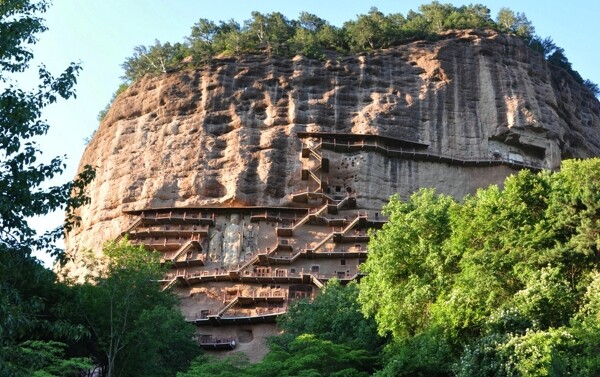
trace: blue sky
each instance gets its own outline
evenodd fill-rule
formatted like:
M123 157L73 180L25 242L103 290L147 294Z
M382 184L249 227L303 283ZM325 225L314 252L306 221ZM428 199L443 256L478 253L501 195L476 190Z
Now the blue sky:
M188 35L191 27L200 17L216 21L234 19L240 22L249 18L252 10L264 13L278 11L290 18L296 18L301 11L313 13L338 26L359 14L367 13L372 5L384 13L407 12L428 1L399 0L393 1L317 0L292 1L206 0L55 0L45 16L49 30L39 36L40 40L33 48L35 58L32 68L43 62L56 76L71 62L81 62L83 67L77 86L77 99L62 102L48 107L44 114L51 126L49 133L39 140L46 159L59 155L67 154L67 169L60 181L65 181L74 177L78 162L85 148L84 141L98 127L97 114L105 106L120 83L121 63L131 54L135 46L152 44L156 38L162 42L180 42ZM549 0L513 0L495 1L439 1L459 6L471 3L486 4L494 18L501 7L507 7L517 12L523 12L534 25L537 34L543 37L551 36L557 45L565 49L566 56L583 77L600 84L600 71L596 68L600 61L600 51L597 47L600 1L590 0L569 1ZM62 213L35 220L40 229L53 227L61 222ZM16 78L23 89L35 86L35 68L28 73Z

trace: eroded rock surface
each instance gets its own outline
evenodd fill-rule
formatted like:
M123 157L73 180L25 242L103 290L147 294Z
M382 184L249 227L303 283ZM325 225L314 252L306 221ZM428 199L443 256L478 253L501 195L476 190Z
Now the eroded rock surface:
M88 190L93 202L80 210L82 224L67 236L67 251L73 255L83 248L97 248L129 227L131 219L123 211L165 207L292 206L291 194L307 184L301 180L302 161L300 157L303 142L319 143L318 138L300 140L297 132L319 132L369 134L423 143L428 154L467 160L503 159L530 163L543 168L558 169L562 158L600 156L600 104L594 96L560 69L549 67L542 57L532 52L521 40L490 32L451 32L438 42L416 42L396 48L350 57L338 56L322 62L298 57L243 56L238 59L218 59L204 68L145 78L134 84L118 98L83 155L81 165L90 164L97 167L97 177ZM504 165L485 167L398 158L367 150L346 155L328 151L331 167L329 187L356 192L358 208L379 209L393 192L407 195L419 187L430 186L458 197L493 183L499 183L514 170ZM210 247L216 258L239 259L245 248L236 237L243 230L225 228L217 236L228 242Z

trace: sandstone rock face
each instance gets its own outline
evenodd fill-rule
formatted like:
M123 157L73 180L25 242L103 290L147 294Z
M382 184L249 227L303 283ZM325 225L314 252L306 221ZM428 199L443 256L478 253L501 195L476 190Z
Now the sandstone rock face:
M303 143L319 143L318 133L373 135L418 143L425 154L456 159L455 163L393 157L376 151L362 150L347 154L328 151L331 168L328 185L333 190L356 192L358 208L379 210L393 192L405 197L419 187L432 186L457 198L482 186L500 182L515 170L508 165L462 166L458 161L506 160L544 168L558 169L562 158L600 156L600 104L593 95L564 72L551 67L520 40L491 32L462 31L449 33L437 42L420 41L392 49L346 57L340 56L321 61L297 57L244 56L237 59L218 59L204 68L145 78L134 84L118 98L83 155L80 165L90 164L97 167L97 177L88 190L93 202L80 210L82 225L67 235L67 251L73 255L85 248L96 249L128 228L132 219L122 211L172 207L299 206L291 200L291 194L307 185L301 178L303 163L300 157ZM222 231L218 252L233 260L245 252L233 219ZM307 132L313 137L300 138L298 133Z

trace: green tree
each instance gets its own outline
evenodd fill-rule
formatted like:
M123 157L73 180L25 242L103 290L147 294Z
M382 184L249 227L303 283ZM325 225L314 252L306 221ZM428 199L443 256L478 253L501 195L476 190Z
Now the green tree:
M437 1L430 2L432 3L422 5L418 8L422 16L427 22L429 26L428 28L430 32L438 33L443 31L447 29L446 25L446 21L455 10L455 7L450 4L441 4Z
M191 365L187 371L177 373L177 377L203 377L207 376L216 377L228 377L232 376L241 377L247 377L251 376L247 370L249 366L247 358L242 354L238 354L233 356L221 359L204 355L199 356L191 362Z
M379 375L400 375L519 376L595 375L599 371L598 346L598 296L600 209L600 159L565 161L559 173L523 171L506 179L503 189L493 186L457 203L427 190L420 191L404 203L393 197L386 209L391 221L373 237L369 246L370 254L362 269L369 274L361 283L359 298L366 313L374 315L381 332L392 332L393 342L387 349L384 368Z
M239 23L232 19L227 22L220 21L219 31L215 37L214 44L215 53L222 53L229 56L235 56L252 51L255 51L256 47L256 41L253 41L252 37L249 31L243 30Z
M450 223L449 208L455 204L451 197L435 195L434 190L422 190L412 196L408 202L402 202L398 196L393 196L383 212L390 216L390 222L380 231L375 234L369 245L369 259L361 266L361 270L368 275L361 282L359 299L366 314L375 316L380 334L392 333L396 337L413 335L428 325L430 321L428 309L437 296L451 283L449 276L456 268L456 261L452 256L445 253L443 248L445 241L450 236Z
M99 351L96 357L98 363L104 367L106 376L136 376L143 371L145 376L165 376L172 375L178 370L186 368L188 363L199 351L193 340L194 327L185 322L180 314L174 309L177 303L176 298L169 292L160 291L157 282L164 272L157 255L147 251L142 247L132 247L123 240L121 244L109 243L103 249L104 259L99 259L90 254L86 266L91 273L87 278L87 282L79 287L77 310L93 335L93 341Z
M406 21L403 25L402 29L406 35L410 37L421 38L425 38L429 36L429 23L427 19L421 14L412 10L407 13Z
M27 341L19 345L19 350L13 350L20 356L22 365L27 365L27 373L34 377L73 376L79 376L92 368L91 360L87 358L67 358L65 354L66 344L54 341ZM0 367L0 373L4 370ZM3 373L3 376L8 375Z
M182 60L190 54L189 46L179 43L172 44L168 42L163 44L160 41L156 40L154 45L148 47L140 45L135 47L133 56L128 58L121 66L124 71L123 79L127 83L131 83L147 74L154 75L165 73L179 68L182 64Z
M375 364L373 358L366 350L355 349L325 340L321 340L312 334L305 334L297 337L285 348L272 344L270 351L261 362L250 367L248 371L250 376L275 377L310 376L318 377L323 376L338 376L367 377Z
M301 12L299 17L295 24L294 33L293 37L289 41L292 54L301 54L311 58L322 58L323 54L322 50L325 48L333 48L336 43L336 29L326 21L313 14L305 12Z
M287 313L279 320L278 325L284 332L283 338L287 339L286 343L303 334L312 334L319 339L327 340L356 349L364 349L376 353L383 344L383 339L378 336L376 325L373 319L364 317L360 310L358 302L358 285L353 282L344 287L335 279L329 282L312 302L305 300L296 301L289 307Z
M427 376L435 377L438 376L447 376L455 360L455 352L452 345L448 341L447 336L443 333L443 329L436 328L432 328L424 331L413 337L402 339L398 341L391 342L385 347L382 357L383 368L373 375L378 377Z
M66 322L62 306L69 297L65 285L57 284L55 275L40 264L31 254L34 249L45 251L59 259L65 254L53 244L63 233L63 226L39 236L29 224L28 218L63 209L68 211L65 227L71 227L78 221L72 210L87 201L82 189L93 177L93 170L88 167L76 181L47 188L48 180L56 177L64 170L64 157L55 157L47 163L38 163L40 151L34 139L45 134L50 127L41 117L43 109L61 98L66 99L74 96L74 86L80 67L73 63L56 78L43 66L38 68L39 85L29 93L18 88L18 74L27 70L33 55L29 48L37 41L37 34L46 30L41 16L48 8L47 1L5 0L0 4L0 65L2 69L0 76L1 89L0 94L0 373L4 376L29 376L46 363L34 364L28 360L32 347L55 349L58 342L72 343L86 334L78 324ZM65 355L63 361L69 360L70 356ZM64 357L56 352L56 357Z
M445 29L457 29L480 28L493 27L494 23L491 18L489 8L480 4L471 4L467 6L462 6L458 8L454 8L447 17L444 23Z
M283 14L276 12L265 14L254 11L251 18L245 22L245 26L249 34L258 41L258 46L264 47L269 54L281 54L286 52L286 42L294 35L294 29L289 20Z
M59 76L55 77L42 66L38 69L40 82L36 91L26 92L17 88L10 74L25 71L29 66L29 61L34 57L26 46L36 41L35 34L46 29L38 15L46 10L48 5L43 1L32 4L25 0L13 0L3 2L0 12L0 30L3 36L0 45L0 65L2 69L0 80L4 88L0 94L0 230L1 244L29 255L33 248L47 250L54 256L61 256L60 250L51 246L55 240L62 236L62 226L40 237L36 233L28 224L27 217L40 216L61 208L71 209L86 200L81 190L93 177L93 172L90 167L83 173L78 181L43 189L44 183L62 173L64 166L64 157L55 157L49 163L35 164L41 152L33 138L44 135L49 130L49 125L40 119L42 110L60 98L67 99L74 95L74 86L80 67L73 63ZM66 226L72 226L75 219L72 214Z
M187 38L187 42L189 43L194 62L197 63L209 60L215 54L214 43L215 38L221 30L219 26L217 26L214 22L207 19L201 18L198 23L193 25L190 36Z
M396 16L392 17L386 16L375 7L372 7L366 15L358 15L356 21L349 21L343 24L349 41L349 46L352 51L363 51L378 48L385 48L390 46L394 40L398 39L400 27L399 23L404 20Z
M505 7L499 10L496 20L496 24L501 32L511 32L523 38L528 39L535 35L535 30L531 22L527 18L525 14L517 12L517 13Z
M76 358L72 360L73 353L64 354L62 344L74 345L77 341L87 338L89 333L76 321L72 321L68 309L74 298L74 293L70 287L56 281L55 274L41 265L37 260L20 252L0 245L0 376L30 376L36 371L50 366L78 364L85 360ZM48 351L48 356L41 353L42 349ZM40 356L33 360L32 355Z

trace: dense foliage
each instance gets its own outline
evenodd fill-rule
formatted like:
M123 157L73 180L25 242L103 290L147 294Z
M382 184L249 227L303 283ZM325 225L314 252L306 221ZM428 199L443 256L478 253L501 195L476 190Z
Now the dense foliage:
M582 161L565 161L559 173L523 171L507 179L503 189L493 186L459 202L429 190L421 190L404 203L395 196L386 208L391 220L372 240L369 246L369 258L362 270L368 274L361 283L359 297L365 313L375 316L381 334L392 333L393 341L388 347L384 368L378 375L498 376L599 375L600 361L598 357L600 277L600 159Z
M86 334L85 329L78 324L65 321L64 306L73 298L67 287L57 283L54 274L42 267L32 255L34 249L43 250L57 257L64 255L52 243L62 235L62 226L39 237L30 225L27 218L46 214L54 210L67 209L69 214L65 226L70 228L77 220L71 210L88 200L81 191L93 177L93 169L86 169L77 181L50 188L46 182L62 172L64 157L57 157L44 164L37 161L41 153L34 139L46 133L49 125L40 118L42 110L60 98L67 99L74 95L73 87L80 67L73 63L56 78L42 66L38 68L39 83L36 89L29 92L17 88L18 74L28 69L33 56L28 47L36 41L36 34L46 30L39 15L47 9L46 1L31 2L24 0L3 0L0 5L0 83L2 88L0 94L0 376L28 376L44 373L75 373L90 366L89 360L64 356L65 344L76 341Z
M324 58L329 50L344 53L359 52L390 47L418 39L436 39L441 32L452 29L491 28L504 32L514 33L528 40L534 36L534 28L524 15L504 8L499 12L497 22L492 19L488 8L480 4L457 7L435 1L419 7L419 12L410 10L406 16L400 13L384 14L374 7L366 14L358 14L356 19L345 22L342 27L337 27L314 14L302 12L297 19L289 19L279 12L264 14L252 11L251 18L240 24L234 20L215 22L202 18L191 29L191 33L184 43L161 43L157 40L153 46L137 46L133 55L123 63L125 82L131 82L146 74L157 74L181 68L187 64L198 65L206 62L216 56L237 56L241 54L263 52L268 54L292 56L299 54L312 58Z
M534 27L524 14L505 8L500 9L495 20L491 17L489 8L481 4L473 4L459 7L434 1L420 6L418 11L410 10L405 16L401 13L385 14L372 7L367 14L359 14L356 19L345 22L340 28L311 13L302 12L297 19L289 19L279 12L264 14L252 11L251 18L240 24L233 20L216 22L202 18L191 29L190 36L182 43L161 43L157 40L153 46L139 46L134 49L134 54L123 63L125 83L130 83L147 74L157 74L192 66L199 66L217 56L237 56L248 53L263 53L290 56L300 54L310 58L324 59L329 51L344 53L353 53L391 47L419 39L437 39L445 30L490 28L504 33L512 33L524 39L532 48L541 52L551 64L565 69L580 83L584 84L597 95L599 91L597 86L589 80L584 81L572 67L561 48L555 45L551 38L536 37Z
M173 376L177 371L185 369L193 357L198 356L199 350L193 339L195 328L185 322L177 306L178 301L172 293L160 291L157 282L165 272L156 253L150 253L142 247L129 246L125 240L120 243L109 243L103 248L102 258L97 258L91 252L86 258L85 268L92 273L86 277L85 284L74 286L76 300L71 311L76 314L74 320L83 323L92 335L87 345L94 360L106 377L119 376Z
M290 306L286 314L278 322L278 327L284 332L281 338L274 340L279 344L287 344L293 339L303 334L311 334L318 338L358 349L363 349L377 353L385 340L377 334L376 322L371 318L367 318L361 313L358 298L359 287L356 282L343 287L337 280L330 280L313 301L306 299L294 302Z

